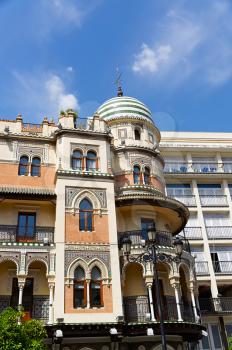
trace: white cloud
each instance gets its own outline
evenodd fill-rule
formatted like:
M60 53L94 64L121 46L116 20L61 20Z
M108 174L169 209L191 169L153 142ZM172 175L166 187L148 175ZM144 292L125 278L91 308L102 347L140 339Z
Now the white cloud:
M134 61L132 64L132 70L136 73L147 75L156 75L157 79L165 81L167 80L172 84L177 84L184 81L189 78L213 85L218 85L223 83L232 78L232 7L229 0L207 0L201 3L201 7L195 5L191 9L188 2L177 1L175 7L169 8L166 15L160 22L155 29L152 37L157 39L148 38L147 42L153 42L153 44L143 44L140 51L134 57Z
M69 66L65 69L69 72L73 72L74 70L72 66Z
M52 74L48 72L43 73L39 72L34 74L23 73L23 74L17 71L12 71L13 80L11 96L18 111L25 115L27 119L31 119L33 116L39 122L43 116L53 117L57 117L60 110L64 110L70 108L77 110L79 109L79 104L75 95L69 91L61 77L56 74Z
M61 18L62 18L62 20L75 25L80 25L85 14L85 10L84 12L79 6L80 1L66 0L51 0L51 2L50 3L54 10L56 15Z
M158 70L160 65L161 65L169 59L171 51L172 51L171 47L168 45L164 46L160 46L156 49L152 50L147 44L143 44L141 48L141 52L137 55L134 63L132 69L136 72L143 72L147 71L152 73L157 71Z
M73 94L66 93L66 90L63 82L60 77L56 75L52 75L46 82L45 84L48 94L49 99L56 105L57 105L60 110L64 108L64 110L69 108L76 109L78 108L78 102L76 98Z

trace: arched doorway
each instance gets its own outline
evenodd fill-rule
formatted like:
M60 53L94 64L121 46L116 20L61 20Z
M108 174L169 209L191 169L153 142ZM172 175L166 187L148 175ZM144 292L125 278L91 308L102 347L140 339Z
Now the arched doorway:
M17 307L18 305L18 295L13 296L12 292L12 288L13 282L16 277L17 280L17 267L15 262L13 261L8 261L8 260L0 263L0 312L1 312L6 308L10 306Z
M124 310L125 318L128 322L144 321L146 319L146 315L150 313L148 299L147 290L143 276L143 268L141 264L137 263L129 263L126 267L124 272L126 277L124 278L125 282L123 289Z

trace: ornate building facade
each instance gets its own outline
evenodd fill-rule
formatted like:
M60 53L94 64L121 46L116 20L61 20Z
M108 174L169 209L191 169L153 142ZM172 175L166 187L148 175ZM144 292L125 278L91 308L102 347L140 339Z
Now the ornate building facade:
M1 201L0 206L0 308L23 306L25 314L24 319L35 318L45 321L48 332L47 344L56 348L67 350L98 350L118 349L161 350L160 326L160 316L154 279L154 265L138 258L144 251L144 243L148 238L148 231L151 226L156 230L156 250L161 258L156 263L166 336L169 350L195 349L204 329L201 324L197 296L199 290L196 282L195 259L191 254L187 239L183 237L184 248L180 259L176 258L174 242L175 236L182 234L189 217L189 211L183 202L167 194L164 175L164 160L160 151L160 133L154 123L149 109L141 102L133 98L124 97L120 91L118 96L105 102L92 117L85 120L77 119L72 112L62 113L57 124L44 119L41 125L23 123L21 115L14 120L0 120L0 167L2 168L0 182ZM125 238L132 242L131 261L122 249ZM168 150L163 142L164 154Z

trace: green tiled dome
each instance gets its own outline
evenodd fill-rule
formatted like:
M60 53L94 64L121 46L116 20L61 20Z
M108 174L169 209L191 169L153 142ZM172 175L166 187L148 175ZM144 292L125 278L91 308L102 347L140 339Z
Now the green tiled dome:
M123 96L120 96L110 99L105 102L98 108L97 112L101 118L107 121L115 119L126 118L124 117L135 119L146 120L153 123L151 112L143 103L136 99L131 97Z

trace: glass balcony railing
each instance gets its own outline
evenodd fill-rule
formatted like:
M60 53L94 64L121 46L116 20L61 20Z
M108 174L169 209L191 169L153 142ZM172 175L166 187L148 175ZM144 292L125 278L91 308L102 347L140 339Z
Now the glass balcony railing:
M164 172L167 173L186 173L188 168L187 167L187 163L183 162L167 162L165 163Z
M206 226L206 228L207 234L209 239L232 239L232 226Z
M209 207L215 207L228 206L228 203L226 195L212 194L213 195L203 194L205 195L200 194L200 201L202 206Z
M199 173L214 173L218 171L218 164L216 163L207 163L193 162L192 164L192 168L194 172Z

